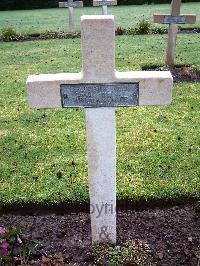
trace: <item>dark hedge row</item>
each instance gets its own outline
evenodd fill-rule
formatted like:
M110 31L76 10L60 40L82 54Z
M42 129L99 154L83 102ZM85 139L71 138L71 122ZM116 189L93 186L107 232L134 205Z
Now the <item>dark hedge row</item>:
M59 0L0 0L0 10L10 10L27 9L46 8L51 8L58 7L58 4ZM122 5L141 4L162 3L169 3L172 1L168 0L118 0L118 5ZM84 2L84 6L91 6L92 4L92 0L83 0ZM184 0L181 2L200 2L199 0Z

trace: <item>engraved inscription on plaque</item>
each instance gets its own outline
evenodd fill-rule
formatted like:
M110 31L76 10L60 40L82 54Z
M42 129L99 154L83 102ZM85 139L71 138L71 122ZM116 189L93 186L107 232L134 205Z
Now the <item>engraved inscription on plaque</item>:
M108 84L64 84L60 85L61 101L63 108L71 107L94 107L92 108L101 107L110 107L131 106L135 106L139 105L139 83L110 83Z
M168 15L170 16L165 16L164 19L164 24L185 24L186 22L186 16L172 16Z

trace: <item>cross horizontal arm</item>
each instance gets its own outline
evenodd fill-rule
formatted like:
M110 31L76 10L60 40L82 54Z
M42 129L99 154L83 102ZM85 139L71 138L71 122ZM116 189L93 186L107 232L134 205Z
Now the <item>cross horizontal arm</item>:
M29 76L27 82L29 103L32 108L62 108L61 97L61 85L74 84L110 84L114 90L114 83L138 83L137 88L137 105L161 105L170 104L171 100L172 88L173 83L171 73L167 71L148 71L120 72L115 71L115 41L114 43L115 32L114 17L109 15L105 16L83 16L81 19L82 56L83 62L82 72L78 73L55 74L39 75Z
M173 83L171 74L167 71L135 71L133 72L115 72L114 79L113 77L112 83L119 82L133 83L138 82L139 84L139 105L167 105L171 103L172 93L172 87ZM81 84L86 83L83 77L82 73L73 73L71 74L49 74L37 75L29 76L27 81L28 93L29 104L31 108L61 108L62 106L61 102L60 87L61 84ZM88 84L91 82L87 82Z
M74 2L59 2L59 7L61 8L76 7L83 8L83 1L76 1Z
M111 1L107 0L109 1L105 0L93 0L93 6L104 6L102 5L107 6L105 5L110 6L116 6L117 4L117 0L109 0Z
M174 23L179 24L195 24L196 22L196 15L187 15L173 16L162 14L154 14L154 21L155 23L168 24L170 23L170 19L172 22L174 19Z
M170 72L168 71L134 71L132 72L116 72L116 78L117 82L139 82L139 105L168 105L171 103L172 99L172 95L173 79Z
M61 104L60 87L61 84L77 84L81 83L81 73L61 73L59 74L49 74L33 75L29 76L27 80L28 96L29 104L31 108L61 108Z
M84 8L83 7L83 1L75 1L76 5L76 7Z

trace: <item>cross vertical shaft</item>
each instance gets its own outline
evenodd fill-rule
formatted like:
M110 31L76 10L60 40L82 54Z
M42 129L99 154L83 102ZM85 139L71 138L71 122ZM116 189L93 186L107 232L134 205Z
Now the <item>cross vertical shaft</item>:
M74 11L74 7L73 6L69 6L73 4L73 0L68 0L68 4L69 4L68 8L69 22L69 30L70 32L74 32L75 30L74 16L73 11Z
M93 6L101 6L102 8L102 13L103 15L107 15L108 13L108 6L116 6L117 4L117 0L93 0Z
M67 1L63 2L59 2L59 7L64 8L68 8L69 25L69 30L70 32L74 32L75 30L74 12L74 8L77 7L83 8L83 1L77 1L73 2L73 0L68 0L68 3Z
M102 13L103 15L107 15L108 11L106 10L108 10L107 5L103 5L102 8Z
M176 16L180 15L181 1L182 0L172 0L171 7L171 14L172 16Z
M176 41L178 29L178 25L174 24L169 24L168 39L167 53L166 58L166 66L173 67L174 65L175 50L176 46ZM176 16L180 15L181 0L172 0L171 7L171 16Z
M92 239L93 243L100 242L107 242L116 243L116 167L116 148L115 115L115 108L86 108L86 125L87 145L88 165L90 200L91 227L92 231Z
M81 20L82 58L82 68L83 78L86 83L101 83L112 82L115 76L115 27L113 17L112 15L104 16L100 15L98 16L84 16L84 20ZM95 20L95 25L93 24Z
M74 16L73 11L74 8L71 6L68 7L69 21L69 30L70 32L74 32L75 30Z
M116 151L115 108L86 108L86 123L87 145L88 164L90 203L91 221L92 237L93 243L108 241L114 243L116 242L116 215L115 211L116 205ZM95 25L91 15L81 23L82 31L83 74L83 80L87 83L105 83L113 81L115 62L115 43L114 38L115 30L113 16L98 16Z

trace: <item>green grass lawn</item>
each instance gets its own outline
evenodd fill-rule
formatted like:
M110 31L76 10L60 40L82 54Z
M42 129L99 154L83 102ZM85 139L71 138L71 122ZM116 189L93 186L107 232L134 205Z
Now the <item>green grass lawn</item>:
M54 9L33 10L17 11L0 11L0 29L7 27L12 27L16 29L18 34L33 33L40 33L48 31L68 31L68 13L67 9L63 8L58 8ZM153 13L164 13L168 14L170 11L170 4L162 4L160 5L140 5L126 6L108 7L109 13L115 15L116 21L116 27L121 27L126 28L133 27L141 18L143 16L153 22ZM196 27L200 27L200 3L183 3L181 10L182 14L193 14L193 13L197 15L197 22L195 25ZM82 9L78 8L75 10L76 24L76 28L79 32L80 28L80 16L84 14L101 14L101 8L89 7L91 8L84 8ZM192 24L183 27L194 27L194 25Z
M27 97L25 83L28 75L40 73L79 72L81 67L80 39L69 39L67 40L54 40L30 42L0 43L0 104L1 108L0 135L1 160L0 179L0 200L1 204L16 202L57 202L67 200L88 200L88 188L84 109L38 110L30 110L27 103ZM117 121L117 197L121 199L128 198L132 199L169 198L174 198L182 196L198 196L200 191L200 145L200 128L199 124L200 110L200 83L183 83L174 85L173 96L173 102L170 106L152 107L118 108L116 113ZM164 60L167 35L149 36L116 36L116 68L121 71L134 70L140 70L144 64L163 64ZM195 64L200 70L200 59L197 55L197 45L200 40L200 35L183 35L178 35L177 55L176 62L180 64Z

